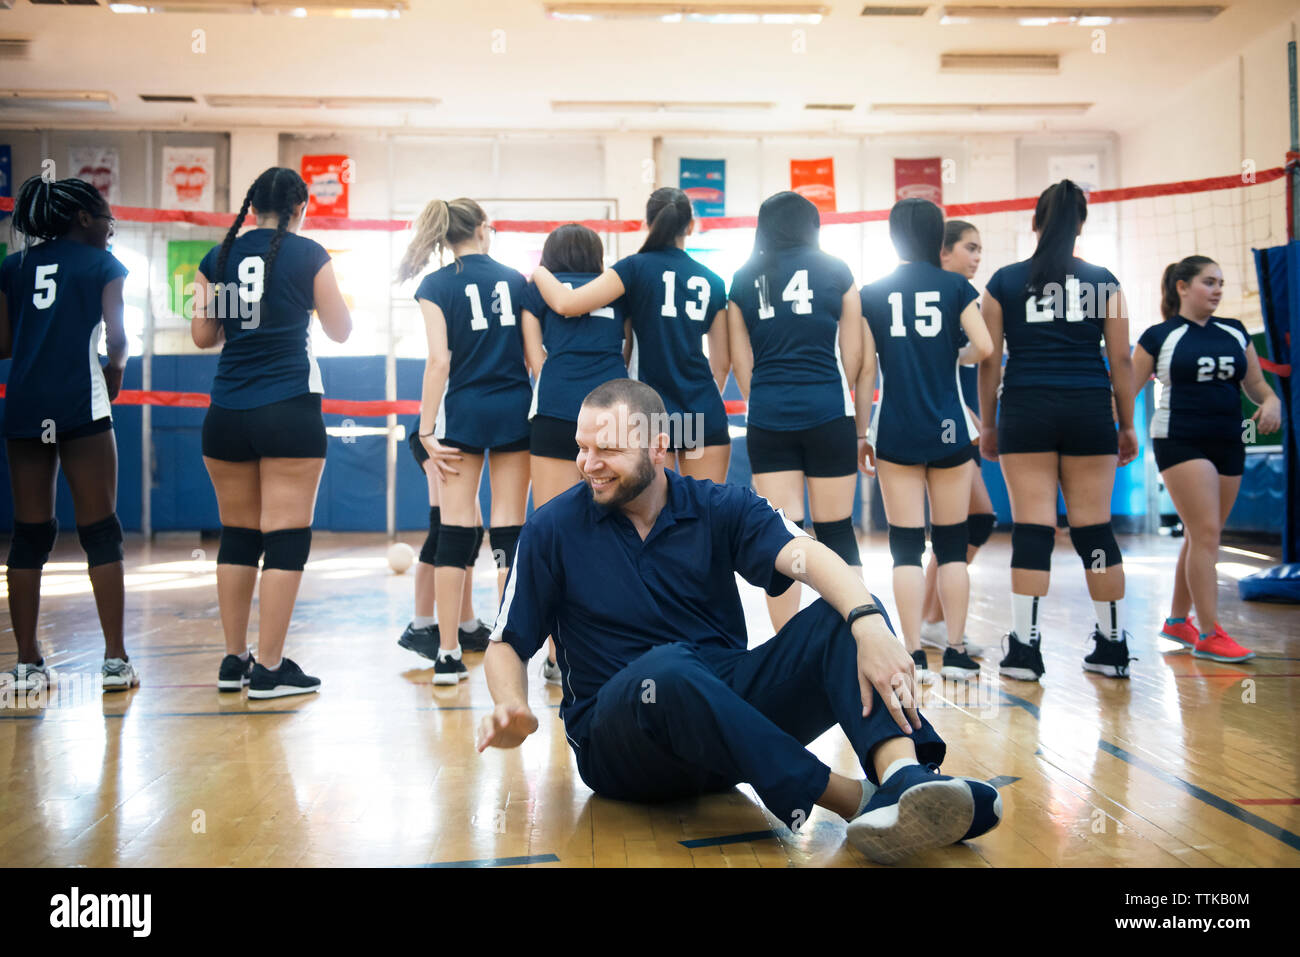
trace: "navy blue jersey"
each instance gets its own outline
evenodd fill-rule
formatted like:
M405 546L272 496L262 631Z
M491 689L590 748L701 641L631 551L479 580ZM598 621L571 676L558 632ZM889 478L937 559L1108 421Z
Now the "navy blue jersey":
M1212 317L1202 326L1177 315L1144 331L1137 343L1152 356L1158 387L1157 409L1152 417L1150 433L1152 438L1230 440L1243 441L1243 416L1239 391L1247 370L1246 350L1250 340L1244 326L1237 319Z
M1120 292L1119 282L1109 270L1072 257L1063 289L1051 290L1052 295L1030 297L1026 288L1030 274L1029 259L996 270L985 291L1001 304L1007 357L1002 384L1003 388L1040 387L1071 389L1099 387L1109 389L1111 384L1101 350L1109 301Z
M417 300L427 300L440 308L446 321L451 366L445 394L440 404L434 434L437 439L449 438L469 446L487 448L512 443L529 435L528 417L532 391L524 356L518 319L527 282L519 272L483 254L471 254L424 277L414 295Z
M529 419L538 414L576 422L583 399L596 387L611 379L626 378L628 374L623 358L624 324L623 298L580 317L564 317L549 308L534 283L529 283L524 293L523 308L536 316L541 326L546 357L543 369L535 383ZM557 273L554 277L568 288L578 288L593 280L597 274Z
M677 247L626 256L612 266L624 285L626 306L632 323L634 340L629 375L651 386L661 395L669 414L703 413L706 436L727 428L724 406L702 347L702 337L710 328L718 312L726 307L725 283L717 275Z
M597 506L585 481L564 492L535 511L524 524L491 639L507 641L526 662L554 635L565 689L561 710L569 739L579 748L586 735L586 718L600 688L620 670L653 647L676 642L744 649L748 646L745 619L735 579L736 573L775 596L784 592L792 582L774 568L777 555L793 537L804 534L748 487L722 485L681 476L669 470L667 502L645 541L620 510Z
M741 310L753 350L753 369L748 406L747 422L763 430L786 431L809 429L855 413L840 354L838 333L843 297L856 284L846 263L815 248L791 250L772 257L765 271L746 264L733 277L730 297Z
M236 238L228 254L224 275L218 275L219 245L208 251L198 268L210 284L222 284L211 292L215 299L208 314L221 317L225 338L212 388L212 404L229 409L251 409L309 393L323 393L321 374L311 350L310 325L314 302L314 278L331 257L318 242L289 232L283 236L266 289L266 258L275 229L255 228Z
M110 405L98 351L102 321L102 296L105 285L126 275L128 270L108 251L68 239L55 239L7 256L0 266L0 289L4 294L12 330L12 358L4 405L4 435L13 438L41 436L52 421L56 435L110 415Z
M872 334L879 359L879 395L867 434L878 456L900 463L923 463L951 456L977 438L967 412L956 360L965 338L960 322L961 314L979 295L965 277L924 262L903 263L891 275L861 288L862 312Z

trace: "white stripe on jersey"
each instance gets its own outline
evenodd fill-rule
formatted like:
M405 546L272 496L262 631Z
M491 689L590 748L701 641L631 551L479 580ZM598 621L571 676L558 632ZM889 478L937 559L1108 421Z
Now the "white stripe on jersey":
M960 376L961 363L957 362L955 368L955 375L956 385L962 417L966 424L968 436L971 442L979 440L979 435L967 411L968 405L965 398L961 382L961 374Z
M103 369L99 361L99 342L102 325L102 321L93 327L89 340L89 362L92 422L111 415L111 405L108 395Z
M1186 333L1189 326L1183 325L1168 335L1162 344L1156 361L1155 374L1157 381L1157 407L1152 417L1150 432L1151 438L1167 438L1169 433L1171 392L1170 383L1170 369L1173 353L1177 344Z
M446 429L446 400L448 389L448 384L445 384L443 393L440 399L434 429L434 438L441 440L445 437Z
M312 350L311 336L309 328L306 339L307 356L309 364L309 393L318 394L323 394L323 382L321 372Z
M880 420L885 392L884 385L884 373L882 367L878 372L879 379L878 392L878 397L872 412L868 432L868 441L874 450L877 445L880 426Z
M1215 326L1233 336L1238 342L1244 352L1247 348L1247 341L1240 331L1226 324L1218 322L1213 322Z
M540 369L536 376L529 410L526 418L530 421L536 416L538 409L540 386L540 381L542 372Z
M633 330L631 334L631 348L629 360L627 366L629 380L630 379L639 381L639 363L638 342L636 334Z
M510 608L515 594L521 555L517 551L516 556L509 573L500 608L489 638L491 642L499 642L503 640L503 632L509 617Z
M843 364L841 351L837 332L835 340L835 359L842 389L842 395L844 403L844 415L849 416L854 416L856 412L851 391Z

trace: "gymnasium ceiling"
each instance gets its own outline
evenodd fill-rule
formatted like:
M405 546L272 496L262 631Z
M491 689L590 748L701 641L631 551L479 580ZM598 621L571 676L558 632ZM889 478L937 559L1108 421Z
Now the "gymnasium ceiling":
M760 0L744 6L822 7L820 23L663 22L648 18L561 20L548 17L541 0L407 1L399 17L380 19L254 11L249 0L182 0L189 12L114 13L100 0L0 0L0 125L8 126L317 130L350 128L479 133L487 130L843 133L1128 130L1159 111L1201 69L1237 55L1248 42L1294 15L1294 0L1220 0L1223 11L1208 19L1025 25L1012 18L944 24L945 4L918 2L920 16L862 16L863 7L883 7L877 0L776 3ZM1055 54L1058 64L1033 73L984 68L968 73L940 69L943 54ZM109 94L96 110L73 105L15 108L12 92ZM213 105L213 96L308 97L304 103ZM195 102L145 102L140 96L193 97ZM645 7L643 2L615 0L602 6ZM212 12L218 6L247 8L241 12ZM399 103L334 98L403 99ZM1144 6L1187 6L1175 0ZM1068 8L1059 0L1033 4Z

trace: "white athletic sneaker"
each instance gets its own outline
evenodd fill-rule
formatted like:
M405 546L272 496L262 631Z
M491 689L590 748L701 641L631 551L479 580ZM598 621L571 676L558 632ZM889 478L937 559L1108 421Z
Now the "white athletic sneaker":
M140 677L138 672L131 663L119 658L110 658L105 660L102 666L103 686L104 691L109 692L124 691L140 684Z
M941 621L929 623L923 622L920 631L920 638L921 644L943 650L948 648L947 628L945 623ZM985 649L965 636L966 654L973 658L979 658Z
M14 668L4 674L13 692L42 692L48 687L53 676L52 671L44 664L31 664L17 663Z
M552 662L547 658L544 662L542 668L542 676L546 683L554 685L562 685L562 678L558 663Z

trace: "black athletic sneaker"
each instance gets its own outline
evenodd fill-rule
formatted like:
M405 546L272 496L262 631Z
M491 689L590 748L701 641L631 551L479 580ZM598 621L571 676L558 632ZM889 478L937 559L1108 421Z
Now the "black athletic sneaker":
M417 628L411 623L406 628L398 641L399 646L412 651L429 660L436 662L440 641L439 627L436 623L424 628Z
M935 682L935 675L929 670L926 653L923 649L910 653L915 665L917 683L929 685Z
M238 655L228 654L221 660L217 685L219 692L236 692L249 684L253 668L256 663L253 654L249 652L247 660L241 660Z
M319 691L321 683L320 679L304 674L298 665L288 658L283 658L279 667L274 671L270 671L259 663L254 666L250 677L248 695L249 699L263 699L294 695Z
M981 667L970 656L967 650L958 650L951 646L947 646L944 651L941 672L943 678L953 680L971 680L979 677Z
M1129 661L1138 659L1130 657L1127 645L1128 632L1124 632L1123 637L1118 640L1112 640L1103 635L1100 629L1095 629L1089 638L1097 644L1094 651L1083 659L1083 668L1106 676L1120 678L1129 678Z
M462 660L449 654L441 654L435 664L433 684L438 685L456 685L459 681L467 679L469 675L468 671Z
M1014 632L1007 634L1008 650L998 666L1001 675L1018 680L1031 681L1038 681L1045 672L1040 649L1040 640L1036 639L1026 643L1020 641Z
M490 643L489 638L492 630L480 621L479 626L470 632L462 628L458 629L458 639L463 652L484 652Z

